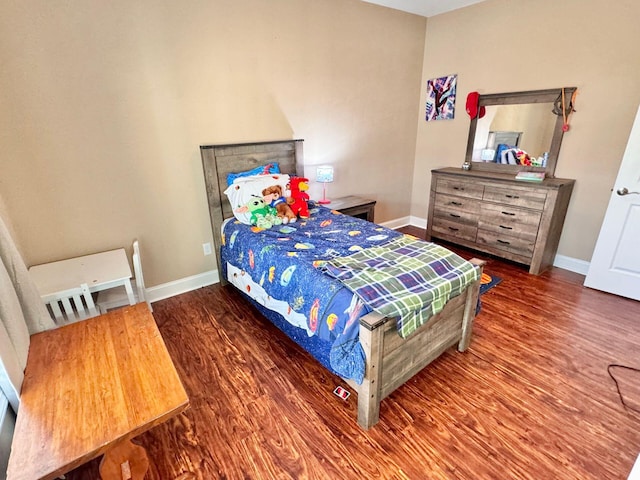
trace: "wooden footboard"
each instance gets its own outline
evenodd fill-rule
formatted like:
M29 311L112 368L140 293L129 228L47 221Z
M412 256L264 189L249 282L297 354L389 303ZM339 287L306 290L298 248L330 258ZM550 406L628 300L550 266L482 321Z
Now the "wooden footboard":
M470 260L480 271L480 278L461 294L448 302L443 310L431 319L407 339L403 339L398 335L395 320L384 317L374 312L360 319L360 341L366 354L366 370L364 382L360 386L350 380L345 380L358 394L358 424L367 430L378 422L381 401L448 349L457 343L459 352L466 350L470 342L474 317L479 294L480 279L485 262L474 258Z

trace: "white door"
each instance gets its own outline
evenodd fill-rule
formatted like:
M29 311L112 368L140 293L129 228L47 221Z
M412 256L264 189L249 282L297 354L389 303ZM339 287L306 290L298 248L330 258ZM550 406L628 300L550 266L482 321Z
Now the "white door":
M633 299L640 300L640 107L637 113L604 219L585 282L585 286Z

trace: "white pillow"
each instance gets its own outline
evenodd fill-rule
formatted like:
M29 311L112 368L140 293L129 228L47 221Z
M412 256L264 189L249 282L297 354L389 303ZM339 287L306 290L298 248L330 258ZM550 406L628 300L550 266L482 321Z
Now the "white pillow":
M237 209L246 205L253 197L257 196L263 198L262 191L266 188L275 185L280 185L284 193L290 178L288 174L269 174L267 175L259 175L236 178L234 181L224 192L227 196L232 207L235 218L242 223L249 225L251 224L250 220L251 212L238 212Z

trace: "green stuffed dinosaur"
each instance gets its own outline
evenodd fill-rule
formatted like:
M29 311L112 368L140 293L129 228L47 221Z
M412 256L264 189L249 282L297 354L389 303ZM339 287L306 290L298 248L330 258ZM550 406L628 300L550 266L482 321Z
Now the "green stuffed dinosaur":
M245 205L236 209L236 212L243 213L249 212L251 214L250 219L251 224L264 229L268 229L275 225L282 225L282 219L277 216L277 211L275 208L265 204L262 198L255 196L257 197L253 198Z

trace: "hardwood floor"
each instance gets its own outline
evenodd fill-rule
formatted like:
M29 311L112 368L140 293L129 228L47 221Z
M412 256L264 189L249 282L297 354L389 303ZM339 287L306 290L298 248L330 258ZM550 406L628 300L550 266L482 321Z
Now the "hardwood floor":
M185 413L135 439L147 448L151 464L147 479L537 479L625 479L640 451L640 414L624 407L606 367L611 363L640 368L640 303L582 287L583 276L555 268L539 276L529 275L524 267L488 257L485 271L503 278L502 283L482 295L482 310L475 321L471 346L464 354L452 349L381 403L380 423L368 432L357 427L355 393L345 402L331 394L336 385L344 385L251 308L233 287L211 286L154 303L154 315L192 403ZM628 406L640 409L640 374L622 369L613 370ZM98 459L66 475L71 480L98 478ZM479 255L451 247L467 258Z

